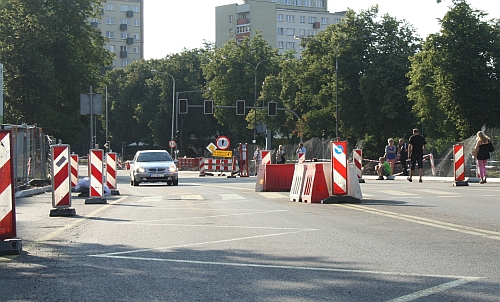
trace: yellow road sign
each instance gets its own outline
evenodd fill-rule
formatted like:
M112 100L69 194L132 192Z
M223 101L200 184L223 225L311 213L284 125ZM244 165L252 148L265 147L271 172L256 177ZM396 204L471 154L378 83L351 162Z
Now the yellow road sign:
M231 158L232 156L232 151L220 150L214 150L212 153L213 156L216 157L220 157Z

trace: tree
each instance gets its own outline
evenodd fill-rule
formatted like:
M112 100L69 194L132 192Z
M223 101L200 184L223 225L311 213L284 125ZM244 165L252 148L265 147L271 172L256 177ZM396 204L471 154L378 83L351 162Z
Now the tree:
M16 124L24 123L33 124L43 127L45 132L70 143L75 141L82 130L84 118L79 115L79 95L91 86L98 86L101 80L101 68L111 64L111 55L104 47L104 39L99 31L88 23L88 18L97 15L100 1L84 0L61 1L55 0L38 1L34 0L25 0L15 1L11 0L3 3L0 9L2 20L0 24L0 61L4 64L5 76L5 122Z

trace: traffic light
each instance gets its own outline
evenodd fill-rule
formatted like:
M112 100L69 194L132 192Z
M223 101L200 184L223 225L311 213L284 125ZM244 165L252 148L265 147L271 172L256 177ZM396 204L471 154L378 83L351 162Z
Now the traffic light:
M277 114L277 103L275 102L268 102L268 116L276 116Z
M204 100L204 114L213 114L213 100Z
M237 100L236 103L236 115L245 115L245 101L243 100Z
M179 114L187 114L188 112L188 100L186 99L179 99Z
M179 130L178 129L175 133L175 140L179 140L180 138L180 136L181 134Z

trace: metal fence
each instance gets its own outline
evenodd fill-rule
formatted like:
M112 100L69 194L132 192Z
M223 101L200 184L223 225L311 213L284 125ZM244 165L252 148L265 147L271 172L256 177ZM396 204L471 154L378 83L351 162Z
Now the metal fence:
M12 130L12 149L14 165L15 191L31 187L34 180L45 182L50 179L50 147L54 140L42 132L42 128L36 126L22 125L4 125L0 127L5 130Z

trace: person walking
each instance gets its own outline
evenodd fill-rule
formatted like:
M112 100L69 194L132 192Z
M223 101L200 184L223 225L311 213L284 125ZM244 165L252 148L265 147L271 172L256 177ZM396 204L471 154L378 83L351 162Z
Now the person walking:
M482 184L486 183L487 174L486 167L487 162L490 157L490 152L495 151L489 137L485 135L483 131L478 131L476 136L477 141L474 149L471 154L476 154L477 167L479 171L480 182L478 183Z
M259 169L259 165L260 165L262 161L262 157L261 153L260 146L257 145L256 149L254 153L254 157L253 158L255 162L255 177L257 174Z
M281 145L279 145L279 147L277 151L276 152L276 163L279 164L284 164L286 161L285 155L285 151L283 150L283 146Z
M408 156L408 146L407 142L405 142L404 138L401 138L399 141L399 160L402 167L402 172L404 176L408 176L408 166L407 162Z
M410 176L406 179L410 182L412 182L412 177L413 177L416 165L418 165L419 177L419 182L422 182L423 170L423 152L426 147L426 141L424 137L420 135L418 129L413 129L413 134L410 138L408 144L408 155L410 158Z
M388 144L385 148L385 156L384 156L389 164L390 164L391 170L391 174L394 170L394 166L396 161L397 149L395 145L394 146L394 142L393 138L389 138L388 140Z

